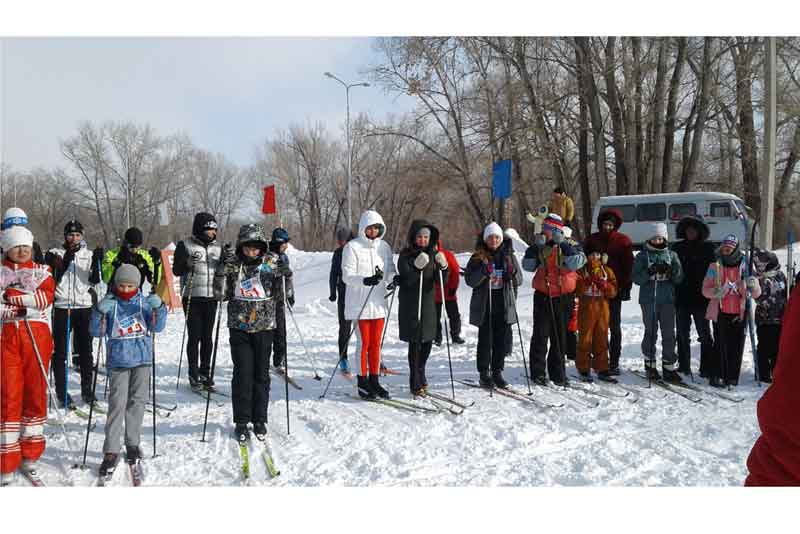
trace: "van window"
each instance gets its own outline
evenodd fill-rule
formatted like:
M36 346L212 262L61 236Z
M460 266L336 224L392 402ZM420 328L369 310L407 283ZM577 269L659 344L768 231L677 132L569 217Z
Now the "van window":
M666 218L666 205L662 203L651 203L649 204L639 204L637 211L637 221L664 221Z
M601 208L600 212L607 210L612 209L618 210L621 214L624 222L634 222L636 219L636 205L627 205L605 206Z
M709 217L714 218L732 218L732 212L730 202L714 202L710 203L709 212Z
M674 221L678 221L684 217L691 215L693 216L697 214L696 204L692 203L685 203L681 204L671 204L669 210L670 220Z

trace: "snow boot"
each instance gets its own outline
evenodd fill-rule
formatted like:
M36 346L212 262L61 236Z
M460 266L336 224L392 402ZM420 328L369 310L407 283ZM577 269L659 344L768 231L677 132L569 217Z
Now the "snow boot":
M202 389L202 384L198 377L191 375L189 375L189 380L190 388L195 391L201 391Z
M580 371L579 373L580 377L580 381L588 383L593 383L593 379L591 375L591 372L587 371L586 372Z
M534 383L539 386L546 387L548 386L548 381L546 377L544 376L534 376L533 379Z
M433 342L435 346L439 347L442 343L442 337L441 335L437 335L434 340Z
M359 375L357 375L357 386L358 394L362 399L369 400L373 400L377 397L370 387L367 377Z
M383 399L389 399L390 397L389 392L379 384L379 375L375 374L369 374L368 384L370 389L374 394Z
M129 464L134 464L141 460L142 456L141 451L138 446L126 446L126 462Z
M23 460L19 468L21 472L29 474L32 478L38 478L39 474L37 469L38 465L37 461L33 460Z
M492 388L494 385L492 378L488 371L481 371L479 374L479 382L480 386L487 388Z
M619 367L612 367L614 368L609 368L608 373L611 376L620 376L621 373Z
M99 475L103 477L107 477L113 474L116 468L119 459L119 455L115 453L105 453L99 470Z
M723 388L724 386L723 382L722 381L719 377L713 377L709 378L709 384L711 387L718 388Z
M500 389L504 389L508 387L508 382L504 378L502 374L502 370L495 370L492 374L492 380L495 386Z
M646 367L645 372L647 378L651 380L660 380L661 378L660 374L658 372L655 368L650 367Z
M618 380L611 375L609 371L602 371L598 373L597 372L597 376L598 380L609 383L613 383L614 384L618 383Z
M664 381L669 383L678 385L683 384L683 380L681 376L677 371L673 370L662 369L663 379Z
M265 423L260 421L253 423L253 432L258 440L262 440L266 437L267 433L267 427Z
M563 379L559 380L553 380L553 384L559 387L565 388L569 387L569 382L568 380L565 376Z
M348 359L346 358L341 358L338 365L339 371L341 374L346 375L350 375L351 373L349 366Z
M453 334L451 338L452 342L455 344L460 345L465 343L465 340L458 334Z
M77 407L72 398L70 395L67 395L66 408L67 410L71 411L76 409ZM58 407L62 409L65 405L64 399L59 397L58 402Z
M250 440L250 432L247 425L242 423L236 423L234 433L235 437L239 443L243 443Z

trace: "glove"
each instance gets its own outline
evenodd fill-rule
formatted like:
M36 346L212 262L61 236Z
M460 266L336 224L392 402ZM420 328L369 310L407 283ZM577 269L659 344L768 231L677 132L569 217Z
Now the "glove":
M372 286L376 286L380 281L381 280L381 276L377 274L374 275L369 277L364 278L363 280L363 284L368 287Z
M16 316L21 318L27 316L27 309L26 307L20 306L21 307L17 307L16 314Z
M92 305L96 305L98 301L98 296L96 291L94 287L90 287L88 290L89 295L90 294L92 301Z
M66 249L62 262L63 269L66 271L69 267L69 265L73 262L75 254L79 247L80 246Z
M154 264L155 265L159 265L161 262L161 250L156 247L151 247L149 250L149 254Z
M277 264L277 271L280 276L289 277L292 275L292 272L288 262L282 255Z
M561 244L564 240L564 236L563 232L559 231L553 231L552 234L552 238L553 242L557 244Z
M747 277L745 282L748 289L752 291L756 289L758 286L758 281L756 277L750 276L751 277Z
M115 300L112 295L108 294L97 304L97 310L103 314L107 314L113 311L115 304Z
M193 270L196 263L199 262L202 257L202 253L200 251L196 251L186 258L186 264L188 269Z
M232 265L236 263L236 254L234 249L232 245L229 243L224 245L221 254L221 261L226 267Z
M605 265L606 264L608 263L608 254L606 253L602 253L601 258L601 263Z
M441 252L437 252L435 256L435 260L441 270L444 270L448 268L448 264L446 256Z
M488 276L491 276L494 270L494 266L493 263L489 262L486 260L484 260L484 264L483 269Z
M558 244L559 249L561 250L562 256L575 256L578 252L573 245L566 241L563 241Z
M97 247L93 250L92 257L92 264L96 266L98 262L102 262L102 261L104 254L104 249L101 247Z
M333 293L329 295L329 301L334 302L336 301L336 297L337 298L335 293Z
M546 244L546 238L543 234L539 233L541 234L536 234L534 238L534 242L537 246L542 247Z
M617 298L621 301L629 301L630 299L630 288L623 288L618 291Z
M161 306L162 302L161 298L157 295L153 293L151 293L146 299L147 304L153 309L157 309Z
M401 280L401 279L400 275L395 275L392 280L387 286L387 290L389 291L393 291L400 284Z
M424 252L420 252L417 256L414 261L414 267L419 270L423 270L427 266L429 262L429 255Z

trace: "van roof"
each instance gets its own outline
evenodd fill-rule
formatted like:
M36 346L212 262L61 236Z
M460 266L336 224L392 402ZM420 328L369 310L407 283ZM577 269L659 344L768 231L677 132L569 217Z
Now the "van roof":
M621 204L645 200L654 201L660 200L665 201L670 201L687 200L691 198L720 199L737 200L742 201L739 197L730 193L718 192L682 192L678 193L643 194L633 195L625 195L600 197L597 202L600 203L621 203Z

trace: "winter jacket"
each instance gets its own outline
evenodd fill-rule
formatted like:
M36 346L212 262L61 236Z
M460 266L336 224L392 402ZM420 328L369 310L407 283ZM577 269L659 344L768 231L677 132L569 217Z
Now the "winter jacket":
M716 261L710 265L703 283L703 295L710 300L706 312L706 319L716 321L720 310L726 313L738 313L740 319L744 319L746 306L747 292L744 273L745 265L745 259L743 255L741 259L735 266L727 266L723 264L718 250ZM730 288L722 299L717 298L716 293L719 288L728 286L730 284ZM753 298L758 299L761 294L761 287L757 284L751 292Z
M602 210L597 219L598 229L604 219L611 218L614 223L614 228L611 233L605 234L600 230L590 235L584 243L584 248L592 246L607 254L608 258L607 265L613 270L617 277L619 294L629 293L632 286L632 280L631 276L634 259L632 242L628 236L618 231L623 222L621 213L615 209Z
M137 249L136 253L131 253L127 247L123 246L110 250L106 252L102 262L102 276L103 280L106 284L110 284L113 280L117 267L123 263L135 265L140 272L141 277L140 288L141 288L146 278L152 284L153 282L154 262L149 252L143 249Z
M434 244L438 242L439 229L423 220L415 220L411 224L408 234L407 246L400 252L398 259L398 271L400 278L398 293L398 307L399 339L406 342L430 342L436 337L437 323L437 317L434 296L440 269L434 258L437 251ZM426 226L430 231L430 245L424 249L417 248L414 243L417 232ZM420 271L414 266L414 262L418 255L423 252L429 256L428 264ZM421 317L418 323L418 313L420 309L420 276L422 281L421 292ZM446 270L442 275L447 276Z
M757 299L757 306L755 312L756 325L777 325L781 324L786 304L787 294L787 280L785 274L779 269L767 271L759 275L759 285L761 290L761 294Z
M747 460L748 476L744 484L750 486L800 486L800 412L797 408L800 404L800 360L797 356L797 341L800 337L800 286L795 286L785 312L776 366L773 375L773 383L765 392L757 404L757 414L761 435L755 443Z
M550 242L541 247L535 244L528 247L523 258L522 266L526 271L535 272L532 282L532 286L537 292L548 295L552 298L575 293L577 277L576 271L586 263L586 256L578 249L567 242L557 244Z
M582 299L591 298L614 299L617 293L617 285L616 278L612 270L608 266L601 263L597 265L593 265L588 261L577 273L576 295Z
M677 254L667 248L661 249L655 249L647 243L636 257L634 261L632 278L633 282L640 286L639 295L639 305L649 305L654 303L654 291L656 292L655 299L655 305L674 304L675 300L675 286L681 283L684 278L682 267ZM648 271L651 265L664 264L669 266L669 273L665 275L651 275Z
M345 316L347 320L384 318L387 314L387 307L384 297L387 285L397 273L393 260L391 248L382 238L386 232L386 227L382 218L377 212L369 210L363 213L359 223L358 236L345 245L342 255L342 278L347 287L345 298ZM375 286L366 286L363 282L365 278L373 276L376 272L376 266L383 272L382 280ZM373 240L367 238L365 232L367 227L376 224L381 225L382 229L378 237Z
M448 268L446 273L442 273L443 279L445 284L444 291L446 301L457 301L457 291L460 284L460 274L461 268L454 254L449 250L444 249L441 239L438 242L438 250L444 254L448 263ZM442 298L438 275L437 274L435 282L436 287L434 296L436 304L441 304Z
M554 213L559 215L565 223L570 223L574 218L574 203L571 197L564 195L559 195L559 198L555 201L551 200L548 208L550 213Z
M236 257L229 264L219 263L215 280L215 295L223 300L228 301L227 310L228 317L227 324L228 328L251 333L275 329L276 325L276 295L280 292L281 277L277 269L279 255L269 252L261 257L253 259L245 258L242 253L238 243Z
M502 290L505 320L507 324L513 324L517 322L516 301L517 290L523 281L522 272L513 250L511 239L505 239L499 248L492 253L479 237L480 242L467 264L465 271L465 281L469 287L473 288L470 304L469 321L471 325L479 327L483 324L489 311L490 285L490 276L486 269L491 265L495 275L503 270L503 283Z
M127 302L110 293L115 302L114 308L104 315L95 307L92 311L89 328L90 336L107 338L106 348L107 368L130 368L152 364L153 356L151 334L163 331L166 325L167 313L166 305L162 302L158 309L152 309L147 303L140 290Z
M342 256L344 245L339 247L333 252L330 272L329 277L329 287L330 295L335 297L337 293L342 294L345 290L345 285L342 279Z
M55 291L55 282L47 266L31 261L21 264L5 259L0 267L0 293L4 296L3 301L0 305L0 315L3 323L18 323L24 319L33 322L39 322L50 326L50 313Z
M221 258L221 248L216 240L209 243L205 243L194 235L179 242L174 252L172 270L174 275L181 278L181 295L185 298L189 297L189 283L191 279L191 297L201 299L214 299L213 291L214 275ZM189 258L197 258L190 264Z
M715 246L707 240L710 233L708 227L699 216L686 216L677 224L676 235L681 240L672 245L672 250L678 255L685 277L683 281L676 286L676 305L689 307L696 306L708 306L708 301L702 293L702 285L709 266L715 259ZM690 226L694 226L698 231L699 235L697 239L691 241L686 239L686 228Z
M54 278L56 282L55 307L61 309L70 308L74 309L91 307L96 299L89 293L93 286L91 280L96 279L99 266L93 263L93 255L82 242L77 251L68 253L65 248L52 248L45 254L45 262L51 269Z

